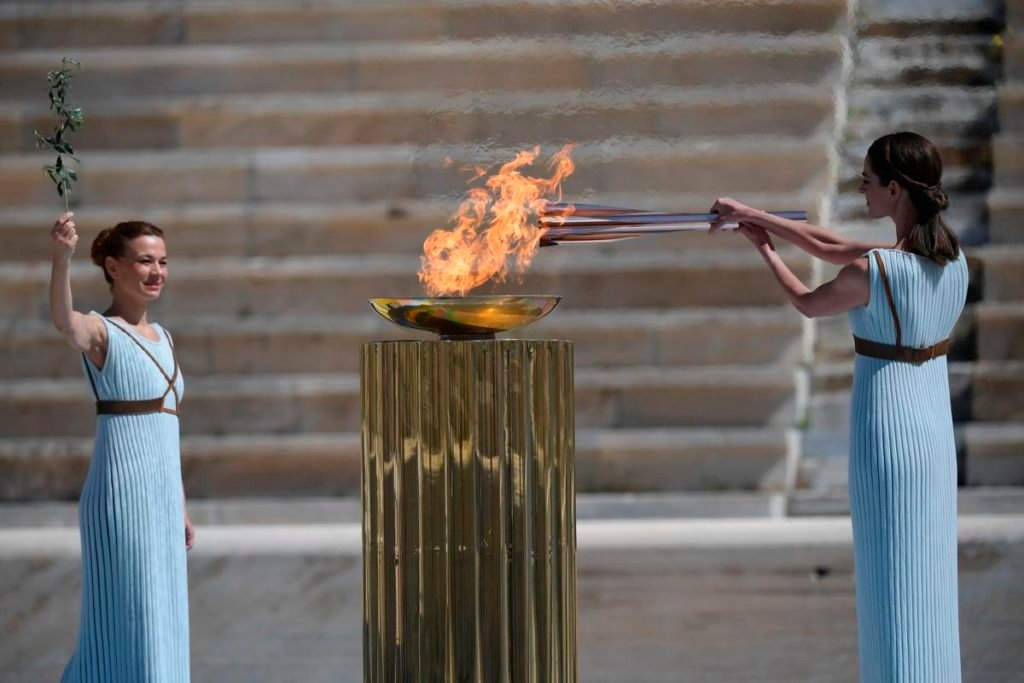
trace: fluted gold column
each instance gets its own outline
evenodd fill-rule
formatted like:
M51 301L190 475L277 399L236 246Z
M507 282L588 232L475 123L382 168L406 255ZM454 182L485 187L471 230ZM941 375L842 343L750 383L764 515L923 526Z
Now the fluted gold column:
M364 607L364 682L576 682L576 592L572 344L568 342L524 340L375 342L362 347L362 383Z

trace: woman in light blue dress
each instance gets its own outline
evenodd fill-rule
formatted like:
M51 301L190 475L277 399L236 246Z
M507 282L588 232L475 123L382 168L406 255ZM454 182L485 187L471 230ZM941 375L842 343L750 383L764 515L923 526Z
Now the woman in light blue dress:
M101 232L92 245L92 259L103 271L112 293L112 304L103 314L74 312L68 267L78 239L71 212L57 221L51 233L53 263L50 290L51 315L55 326L82 356L84 372L96 400L97 420L94 452L79 504L82 557L82 607L77 646L65 670L61 683L184 683L190 680L186 550L192 546L194 533L185 508L180 465L178 412L184 387L169 333L146 317L148 304L159 297L167 278L167 260L162 231L146 222L126 222Z
M815 226L775 218L725 197L714 204L720 222L739 222L741 232L754 244L794 306L809 318L849 312L856 352L850 421L849 482L854 539L860 677L864 683L953 683L961 681L957 601L956 460L946 361L948 339L965 303L969 274L956 237L940 216L949 203L941 187L942 162L933 144L918 134L905 132L884 136L871 145L864 163L860 188L872 218L891 218L896 228L895 243L862 243ZM811 291L784 264L772 245L772 235L789 241L815 256L844 266L835 279Z

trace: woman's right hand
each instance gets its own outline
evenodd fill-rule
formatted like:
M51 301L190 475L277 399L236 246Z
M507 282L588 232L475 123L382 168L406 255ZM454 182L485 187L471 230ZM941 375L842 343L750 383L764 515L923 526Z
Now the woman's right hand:
M52 249L52 253L54 260L70 260L75 250L78 238L72 212L66 212L57 221L54 225L51 231Z
M710 223L709 232L716 232L720 230L723 225L730 223L749 222L752 217L757 213L754 209L730 197L719 197L708 212L718 214L718 218Z

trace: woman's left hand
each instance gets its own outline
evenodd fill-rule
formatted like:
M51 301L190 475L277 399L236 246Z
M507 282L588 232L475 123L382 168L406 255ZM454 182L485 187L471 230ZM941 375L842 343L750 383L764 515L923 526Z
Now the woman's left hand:
M186 550L191 550L193 546L195 537L195 531L187 511L186 510L184 519L185 539L185 544Z
M738 231L746 237L747 237L759 252L763 253L776 250L768 232L759 226L749 223L740 223Z

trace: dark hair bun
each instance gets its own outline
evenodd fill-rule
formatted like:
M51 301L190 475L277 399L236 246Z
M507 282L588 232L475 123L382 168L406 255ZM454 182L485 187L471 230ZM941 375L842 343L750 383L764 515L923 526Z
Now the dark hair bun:
M105 262L107 257L119 258L125 254L127 243L140 236L154 236L163 239L163 232L160 228L143 221L126 221L101 231L94 240L91 249L91 261L103 270L106 281L112 285L113 281L105 267Z
M949 205L948 195L939 187L927 189L924 193L926 207L935 213L946 210Z

